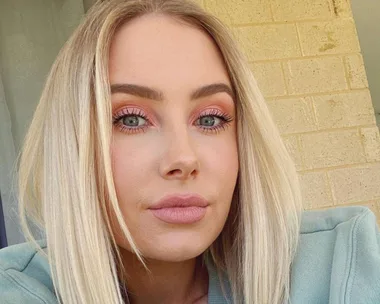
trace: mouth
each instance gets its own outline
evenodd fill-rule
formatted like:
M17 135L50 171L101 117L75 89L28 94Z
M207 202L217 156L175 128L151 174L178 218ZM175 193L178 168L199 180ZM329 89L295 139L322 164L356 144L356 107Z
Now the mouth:
M156 204L152 205L149 209L156 218L167 223L174 224L189 224L197 222L201 220L205 216L209 203L206 199L201 196L194 194L179 194L166 196L158 201Z

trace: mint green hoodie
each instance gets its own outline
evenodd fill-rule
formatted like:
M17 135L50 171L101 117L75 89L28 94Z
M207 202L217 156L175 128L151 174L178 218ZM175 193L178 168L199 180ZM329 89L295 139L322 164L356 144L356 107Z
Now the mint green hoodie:
M292 266L291 279L291 304L324 304L328 303L351 304L380 304L380 235L375 216L368 208L360 206L351 206L317 211L305 211L302 218L300 241L298 250ZM23 243L5 248L0 251L0 303L9 304L23 303L32 304L43 303L47 304L58 303L51 280L49 266L46 260L27 243ZM212 265L207 265L209 273L209 285L208 304L220 304L229 303L223 297L215 269ZM42 239L39 243L46 249L46 243ZM228 282L225 280L227 291L229 290Z

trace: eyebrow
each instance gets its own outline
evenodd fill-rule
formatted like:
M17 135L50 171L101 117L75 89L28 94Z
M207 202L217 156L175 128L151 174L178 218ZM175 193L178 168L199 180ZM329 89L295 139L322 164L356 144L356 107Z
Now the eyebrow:
M155 89L144 86L137 85L131 84L111 84L111 94L120 93L128 94L140 97L157 101L164 101L164 95L162 92ZM199 88L192 92L190 96L191 100L193 100L213 95L217 93L226 92L234 101L235 95L233 91L229 85L222 83L215 83L213 84L207 85Z

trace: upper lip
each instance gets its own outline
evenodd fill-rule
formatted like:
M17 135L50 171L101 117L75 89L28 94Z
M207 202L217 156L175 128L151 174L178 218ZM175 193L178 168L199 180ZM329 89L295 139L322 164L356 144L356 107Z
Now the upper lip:
M151 209L161 209L165 208L184 207L194 207L192 206L201 207L205 207L209 205L208 201L204 198L201 196L197 194L175 194L173 195L168 195L159 200L158 202L148 208Z

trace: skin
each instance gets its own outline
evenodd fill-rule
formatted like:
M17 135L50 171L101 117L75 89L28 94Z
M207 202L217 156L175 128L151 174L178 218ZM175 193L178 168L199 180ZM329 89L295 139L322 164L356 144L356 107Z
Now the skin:
M161 91L163 100L159 101L120 91L112 94L112 110L114 117L113 139L111 148L115 186L120 206L128 228L146 260L152 274L150 278L132 252L118 225L113 224L113 229L125 263L129 277L127 283L132 303L207 303L208 281L207 269L198 263L199 257L215 240L222 230L227 218L238 173L238 153L237 148L234 98L224 91L191 100L191 93L201 87L217 83L224 84L231 88L229 77L221 56L212 39L200 30L163 15L146 15L126 24L118 30L112 41L109 62L109 74L111 86L118 84L130 84L149 87ZM156 218L148 208L167 194L197 193L209 201L205 216L200 221L190 224L169 224ZM229 123L214 115L228 115ZM199 120L200 115L208 116ZM147 119L137 115L144 114Z

